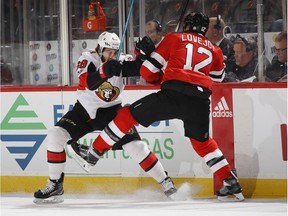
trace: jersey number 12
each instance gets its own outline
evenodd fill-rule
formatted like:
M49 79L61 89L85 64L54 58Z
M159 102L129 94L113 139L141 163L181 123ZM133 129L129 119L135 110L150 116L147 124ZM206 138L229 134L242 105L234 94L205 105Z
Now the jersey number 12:
M200 73L204 73L200 71L200 70L208 65L212 62L212 55L211 51L203 47L197 47L196 53L192 53L194 52L194 45L189 43L185 46L187 50L186 59L186 60L185 64L183 68L186 70L192 70ZM200 54L206 54L207 56L208 57L201 61L196 64L195 63L194 69L192 64L193 60L193 56L195 55L199 55Z

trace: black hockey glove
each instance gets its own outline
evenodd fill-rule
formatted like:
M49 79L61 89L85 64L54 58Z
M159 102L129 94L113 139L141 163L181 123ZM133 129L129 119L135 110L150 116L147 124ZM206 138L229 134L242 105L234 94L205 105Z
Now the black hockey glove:
M103 78L110 78L114 76L119 76L121 72L122 68L122 64L118 61L114 60L110 60L106 62L101 64L99 68L99 73L102 79Z
M151 53L155 50L155 46L153 42L149 37L146 36L141 39L140 37L136 43L136 47L134 48L141 54L139 55L143 55L143 57L149 57Z

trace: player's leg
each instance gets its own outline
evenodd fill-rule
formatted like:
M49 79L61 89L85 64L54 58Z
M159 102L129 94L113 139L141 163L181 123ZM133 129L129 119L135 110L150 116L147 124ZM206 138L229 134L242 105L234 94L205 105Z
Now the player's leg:
M162 187L166 196L173 199L173 194L177 192L177 190L173 182L164 169L161 163L153 152L150 151L148 147L143 141L136 139L130 141L127 143L124 141L123 145L120 144L123 149L131 158L137 162L144 171L158 182ZM95 151L93 149L85 145L78 144L77 142L72 142L67 148L70 154L76 161L86 172L90 172L91 167L95 165L98 160L98 155L94 156L89 150ZM127 140L126 135L119 141ZM119 142L115 144L116 146Z
M176 116L170 113L170 108L176 104L171 99L175 94L171 91L161 91L151 94L145 97L138 100L129 106L125 107L121 109L113 120L109 123L95 140L92 145L93 149L90 153L100 156L113 147L113 145L126 135L132 127L138 123L143 126L147 127L154 122L159 120L170 119ZM166 108L169 107L169 109Z
M89 146L81 144L78 144L77 141L74 141L67 145L67 149L70 155L79 165L79 166L87 172L90 172L91 168L97 163L100 158L101 155L99 154L94 154L94 149Z
M97 138L89 149L85 146L79 145L77 143L73 143L68 147L77 160L81 167L88 171L90 170L91 166L95 165L101 156L109 149L124 149L132 159L136 160L143 169L148 174L161 184L167 196L170 196L177 191L170 177L166 173L162 165L153 152L150 151L145 143L141 141L137 131L133 125L137 123L129 110L134 108L124 107L118 114L115 119L107 125L100 136L103 143L97 147L96 142L100 140ZM140 120L146 127L154 121L154 117L148 113L145 109L154 105L159 110L152 109L154 114L157 113L163 113L164 108L160 105L156 105L159 100L158 94L153 94L147 98L141 99L142 106L140 111L138 106L138 109L136 116L142 116ZM107 113L103 114L107 116ZM134 107L135 104L131 105ZM142 112L146 114L141 114ZM121 127L121 130L118 128Z
M183 109L183 116L186 116L183 119L185 132L185 136L189 137L193 147L197 154L203 158L213 173L221 179L223 180L223 188L221 192L217 192L218 197L222 197L229 195L234 195L235 201L242 201L244 198L241 192L242 190L237 178L235 174L232 172L228 162L222 152L218 147L218 145L215 140L209 137L209 112L210 114L209 99L191 98L191 102L186 106L187 110ZM184 114L192 113L194 114L188 115Z
M173 199L173 194L177 192L177 190L172 180L167 174L164 169L163 166L154 153L150 151L148 147L143 141L139 140L135 140L123 145L123 148L128 155L139 164L142 169L149 175L157 181L162 187L166 196L172 199Z
M81 145L77 143L77 140L75 140L68 145L67 144L67 149L70 154L72 157L80 166L82 168L87 172L90 172L91 167L93 167L97 162L100 158L106 151L101 152L95 151L97 150L93 148L93 143L92 146ZM119 109L121 109L121 105L119 104L114 106L106 108L99 108L96 115L95 119L91 120L90 119L90 124L93 125L93 130L97 130L100 131L104 129L104 127L106 131L105 125L106 127L114 118L117 114Z
M45 141L44 141L47 147L47 158L49 174L49 179L46 187L35 192L34 195L35 199L34 200L35 203L54 203L63 202L62 196L64 192L63 186L64 176L64 170L66 159L66 154L64 148L67 141L71 138L68 132L64 129L56 126L49 131L46 137Z
M190 138L192 145L195 150L205 161L208 166L215 175L219 177L223 181L223 185L221 189L216 192L219 200L224 201L242 201L245 199L242 193L242 189L238 180L236 173L233 171L231 169L228 162L214 139L210 138L206 141L202 142ZM233 195L232 198L227 197L230 195Z
M102 155L107 151L113 148L114 145L122 139L137 122L132 115L129 106L127 106L120 109L115 118L112 115L112 119L107 123L105 127L100 134L94 141L90 148L89 148L87 152L87 156L84 158L79 154L80 150L76 148L76 145L71 145L68 150L74 151L79 153L74 154L74 155L79 158L79 162L84 159L84 162L83 166L86 166L86 171L89 171L90 167L96 164ZM110 118L108 113L104 114ZM85 165L85 161L89 163Z
M92 130L90 126L86 123L89 118L88 114L84 117L83 107L78 103L76 103L72 110L65 114L57 123L55 127L49 130L44 142L47 148L47 159L49 175L48 183L46 187L35 192L34 195L35 199L34 202L37 203L64 202L62 196L64 192L63 186L64 176L64 170L66 161L66 157L65 148L66 143L72 139L78 139L84 135Z
M167 174L164 169L161 163L153 152L151 152L147 145L141 140L135 127L132 127L128 134L121 139L113 146L113 150L119 150L123 149L131 158L137 162L144 171L158 182L162 187L166 196L173 199L172 195L177 191L172 180ZM94 152L93 147L90 147L74 142L67 146L67 148L70 154L83 169L88 173L93 165L94 166L98 160L98 153L96 156L92 153Z

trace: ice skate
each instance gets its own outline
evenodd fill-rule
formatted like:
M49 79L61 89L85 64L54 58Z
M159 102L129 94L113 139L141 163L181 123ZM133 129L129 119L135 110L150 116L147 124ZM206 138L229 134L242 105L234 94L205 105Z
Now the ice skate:
M242 201L245 199L242 193L242 189L240 185L235 171L231 171L231 176L223 180L223 185L216 193L218 200L223 201Z
M73 158L86 172L90 172L91 167L95 165L99 159L99 158L96 157L99 156L95 153L93 149L88 146L79 144L75 142L73 142L69 145L67 145L67 149L69 153Z
M173 182L171 178L170 177L166 177L160 184L162 187L164 191L164 193L169 199L174 200L176 199L175 194L177 191L176 187L175 187Z
M62 173L60 179L57 180L53 180L49 179L47 184L46 188L40 189L34 193L34 196L35 198L33 202L37 204L45 204L56 203L60 203L64 201L62 197L62 196L64 193L63 185L64 177L64 173Z

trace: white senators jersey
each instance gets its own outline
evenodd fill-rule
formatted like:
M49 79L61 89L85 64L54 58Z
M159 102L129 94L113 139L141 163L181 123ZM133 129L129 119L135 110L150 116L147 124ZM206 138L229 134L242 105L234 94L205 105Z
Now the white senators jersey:
M214 45L206 38L200 34L190 33L168 33L160 43L156 50L150 55L153 61L145 60L141 68L140 73L145 80L150 81L159 77L160 66L166 66L162 80L162 83L170 80L177 80L196 85L199 85L211 90L212 86L212 80L216 82L221 82L224 78L224 71L225 65L222 52L220 48Z
M79 81L77 92L77 98L78 100L88 113L91 119L95 118L98 108L105 108L113 106L121 103L122 101L120 95L124 88L124 84L121 72L119 76L114 76L110 78L106 81L101 84L97 89L93 91L88 89L87 79L88 75L88 67L92 62L97 70L96 69L95 74L102 63L101 58L95 50L92 50L88 52L83 52L78 61L77 69L77 73ZM125 55L121 54L119 59L120 61L133 60L133 57L130 55Z

